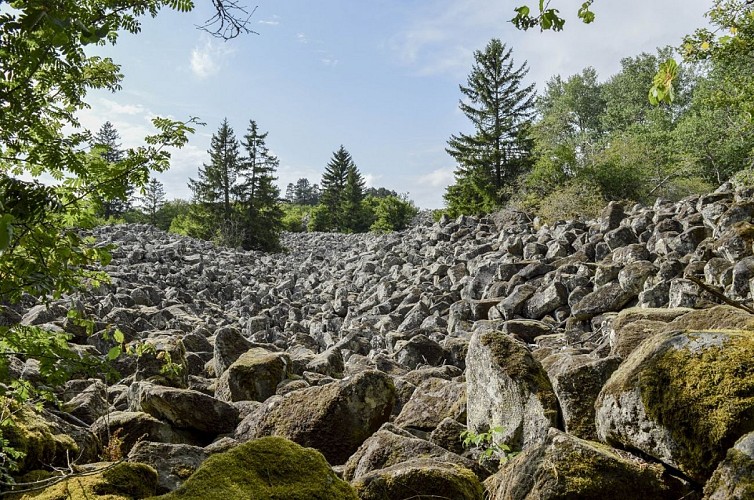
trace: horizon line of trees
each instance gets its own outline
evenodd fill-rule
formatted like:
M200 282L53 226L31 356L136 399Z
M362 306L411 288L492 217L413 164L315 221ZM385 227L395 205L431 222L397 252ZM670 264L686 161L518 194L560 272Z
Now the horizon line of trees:
M460 109L471 123L473 132L451 135L446 150L456 163L454 182L443 195L450 215L487 213L509 204L534 212L549 220L595 215L607 201L616 200L651 203L655 197L674 199L710 191L729 179L749 184L754 182L754 5L743 0L715 0L708 14L715 31L703 29L685 38L681 49L688 63L673 72L672 99L651 103L647 92L656 82L657 71L671 61L673 50L668 47L622 59L620 70L602 82L592 66L568 77L552 76L539 96L522 82L528 70L527 64L513 64L512 50L496 38L474 53L474 62L466 84L461 86Z

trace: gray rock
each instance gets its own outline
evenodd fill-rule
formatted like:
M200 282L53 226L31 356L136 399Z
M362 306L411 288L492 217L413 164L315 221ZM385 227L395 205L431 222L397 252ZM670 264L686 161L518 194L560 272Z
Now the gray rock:
M192 474L196 471L199 467L210 455L201 447L182 444L159 443L148 441L139 441L131 450L128 455L128 461L147 464L156 470L158 474L159 494L175 490Z
M158 386L146 383L134 383L130 389L129 398L131 411L141 411L168 422L176 428L216 435L233 431L238 423L238 410L230 404L197 391Z
M468 428L475 433L487 432L491 428L502 427L503 431L495 436L499 443L508 444L512 449L520 450L543 438L549 427L557 426L558 416L557 400L545 371L522 344L501 332L477 333L472 336L466 362Z
M215 397L222 401L230 402L248 400L263 401L275 394L279 384L289 376L292 364L290 357L284 353L271 352L262 348L251 348L237 359L217 380L215 392Z

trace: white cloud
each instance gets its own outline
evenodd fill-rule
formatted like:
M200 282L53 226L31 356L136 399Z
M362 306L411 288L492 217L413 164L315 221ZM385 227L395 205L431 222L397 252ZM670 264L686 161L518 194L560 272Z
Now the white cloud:
M97 101L105 108L108 113L130 115L142 115L148 114L145 108L140 104L127 104L119 103L109 99L102 98Z
M558 33L533 30L525 32L517 31L509 21L513 16L513 3L485 0L442 0L422 8L408 21L403 30L391 37L388 44L398 63L411 68L419 75L432 75L443 74L462 79L471 70L474 50L481 50L491 38L499 38L512 48L516 66L528 60L531 81L536 81L541 87L551 75L560 74L566 76L577 73L587 66L595 67L603 80L618 70L620 58L654 50L659 46L680 44L682 36L705 22L701 14L709 8L709 0L694 0L657 2L652 0L637 0L633 2L605 2L593 7L597 17L595 24L585 25L577 20L575 15L583 0L560 0L557 7L567 20L565 30Z
M339 62L338 59L331 58L327 57L329 58L324 58L320 59L321 63L326 66L333 67L337 66Z
M308 44L309 42L307 37L305 33L297 33L296 38L300 43L304 44Z
M220 44L205 35L203 38L203 44L194 48L191 53L190 66L193 73L200 79L204 79L214 75L219 72L224 62L235 51L228 45Z
M377 182L384 176L368 173L364 175L363 175L366 187L378 187Z
M439 168L434 170L427 174L422 175L417 177L417 184L422 185L427 185L434 188L443 187L443 188L453 183L454 179L454 169L450 166L445 168Z
M270 18L272 19L267 19L259 20L258 23L259 24L271 26L276 26L280 24L279 17L280 16L274 15Z

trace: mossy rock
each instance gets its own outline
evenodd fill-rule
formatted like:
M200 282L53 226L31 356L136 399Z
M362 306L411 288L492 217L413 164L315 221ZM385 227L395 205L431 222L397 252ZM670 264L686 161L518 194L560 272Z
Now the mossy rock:
M333 499L354 500L358 498L350 485L337 477L321 453L311 448L305 448L281 437L265 437L244 443L227 452L214 455L204 462L198 470L177 490L157 498L164 500L192 499L201 500L248 500L329 500Z
M462 466L433 459L414 459L386 468L377 470L359 478L352 483L360 500L439 499L468 500L484 500L484 491L481 483L473 472Z
M490 499L536 499L540 500L561 499L601 500L607 498L614 500L638 500L672 498L682 498L691 491L687 485L667 475L660 464L646 462L625 452L615 450L603 444L581 439L554 429L550 429L547 438L539 444L528 449L510 461L496 474L484 482Z
M517 451L545 437L548 428L557 426L559 418L558 401L548 376L541 364L531 354L525 345L502 332L475 332L471 339L466 360L467 402L467 424L470 430L476 433L486 432L493 427L502 427L503 431L495 434L496 444L506 444Z
M754 333L746 331L699 331L695 332L663 332L647 340L636 349L612 376L603 389L596 403L598 435L600 439L612 444L639 450L679 470L702 485L738 438L754 429Z
M15 500L119 500L143 499L155 495L157 487L157 472L146 464L122 462L100 472L88 476L86 468L82 474L56 484L38 492L25 494L21 496L10 496ZM97 468L106 466L106 464L93 464L86 467L93 471Z
M705 486L704 490L705 500L744 500L754 498L754 433L750 433L739 440L733 448L729 450L726 456Z
M67 453L71 456L78 456L80 451L79 447L72 437L63 432L55 422L46 420L42 414L29 405L23 405L0 397L0 408L9 403L11 414L8 424L3 426L3 437L8 440L8 446L24 454L18 465L18 472L23 473L46 464L63 465Z

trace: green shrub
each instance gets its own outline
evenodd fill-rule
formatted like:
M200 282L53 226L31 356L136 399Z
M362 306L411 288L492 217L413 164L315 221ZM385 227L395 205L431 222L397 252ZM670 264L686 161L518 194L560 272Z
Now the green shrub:
M597 217L606 204L599 187L591 184L574 182L573 181L550 193L541 200L535 213L542 218L544 222L550 223L560 220L567 220L583 218L587 219Z

